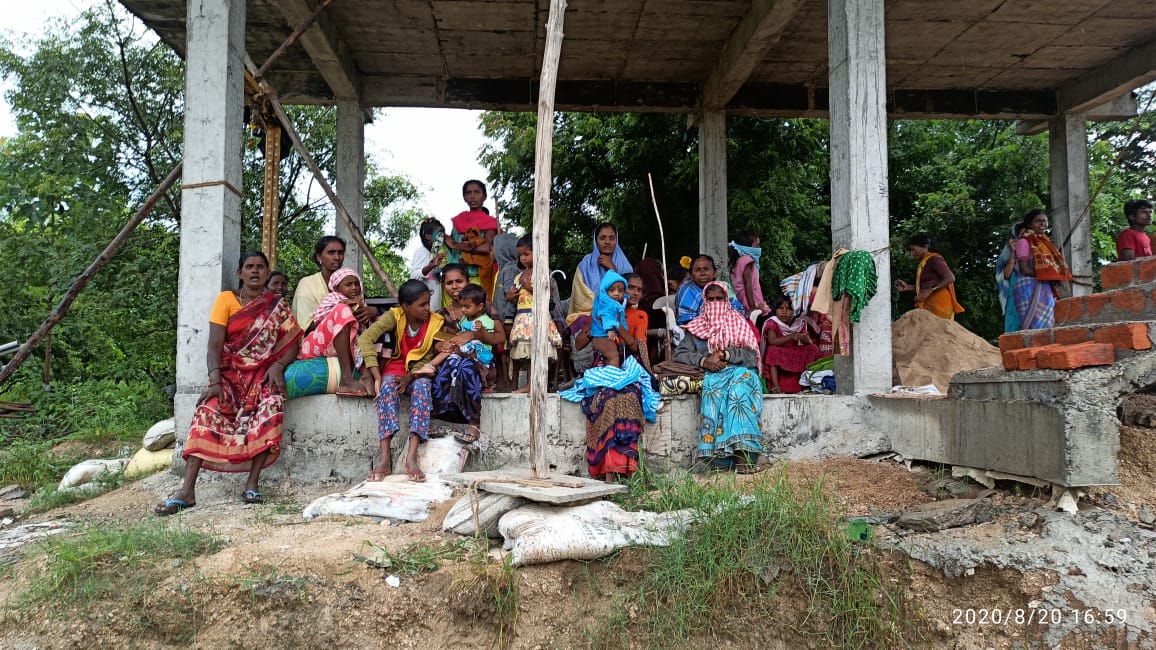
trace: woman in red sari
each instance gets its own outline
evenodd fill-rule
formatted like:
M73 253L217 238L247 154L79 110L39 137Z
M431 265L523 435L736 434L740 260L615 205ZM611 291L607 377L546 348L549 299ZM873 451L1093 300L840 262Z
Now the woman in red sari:
M293 317L290 305L283 297L264 290L269 271L267 259L261 252L242 253L237 273L242 285L238 290L221 292L216 299L209 319L208 382L201 395L182 454L187 463L184 481L179 491L154 510L158 516L168 516L196 506L195 485L200 468L226 472L249 472L241 499L246 503L264 503L258 488L260 472L279 457L285 392L283 370L296 356L302 333Z

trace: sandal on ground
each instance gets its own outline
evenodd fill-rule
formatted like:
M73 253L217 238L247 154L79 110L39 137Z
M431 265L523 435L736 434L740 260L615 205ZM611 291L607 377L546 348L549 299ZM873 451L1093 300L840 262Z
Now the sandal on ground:
M366 480L368 482L381 482L388 476L393 472L388 472L380 470L375 469L370 472Z
M466 425L460 432L456 433L454 437L456 441L462 444L471 444L477 442L481 435L481 433L478 427L474 425Z
M370 398L374 396L368 391L363 392L345 391L337 391L335 394L342 397L363 398Z
M261 493L255 490L250 489L245 491L241 494L242 501L247 504L264 504L265 500Z
M181 499L167 499L164 503L158 506L154 510L154 514L161 517L175 515L192 508L197 504L194 502L190 503Z

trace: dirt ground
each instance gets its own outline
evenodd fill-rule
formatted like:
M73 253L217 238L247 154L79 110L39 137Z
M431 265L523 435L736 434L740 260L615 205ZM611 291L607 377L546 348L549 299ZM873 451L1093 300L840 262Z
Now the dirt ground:
M282 484L268 490L272 502L259 507L239 503L240 478L207 474L198 485L198 506L178 517L185 526L218 534L226 541L220 552L185 562L171 561L166 578L141 595L103 600L78 618L65 619L55 608L8 608L0 617L0 648L204 647L209 648L372 648L426 649L496 647L547 649L591 647L599 627L615 606L616 598L636 585L649 551L632 548L601 561L556 563L516 569L519 591L516 623L512 631L501 628L489 602L454 597L470 574L468 560L455 561L420 576L402 576L396 588L386 583L387 572L354 559L355 554L374 556L372 544L396 551L412 543L435 545L458 536L440 531L440 522L451 503L439 505L425 522L393 525L367 519L330 517L304 522L300 511L314 498L344 487ZM1046 647L1039 626L966 624L952 620L954 610L1028 607L1059 582L1054 571L979 566L970 574L949 579L942 570L898 552L877 551L887 580L902 586L921 612L911 624L923 630L925 647L964 649ZM841 503L849 516L892 514L933 499L921 487L926 478L894 462L835 458L791 463L792 478L823 480L824 489ZM152 518L151 508L177 485L177 477L162 472L99 497L28 519L73 525L138 522ZM792 630L793 617L776 616L716 637L695 639L685 647L776 648L818 647ZM1044 497L1018 495L1011 489L994 494L995 521L955 531L978 546L997 544L1010 525L1025 535L1035 534L1023 517L1046 504ZM1063 647L1136 647L1152 638L1146 631L1080 628L1064 638ZM1133 517L1138 503L1150 503L1152 485L1122 466L1125 485L1104 492L1117 495L1111 507ZM10 604L26 578L40 569L33 545L0 581L0 603ZM777 612L806 611L802 594L788 588L778 594ZM635 640L621 639L614 647L637 647ZM1135 612L1136 619L1149 615L1148 630L1156 613ZM741 482L763 480L764 475L738 477ZM892 535L890 527L879 526L878 536Z

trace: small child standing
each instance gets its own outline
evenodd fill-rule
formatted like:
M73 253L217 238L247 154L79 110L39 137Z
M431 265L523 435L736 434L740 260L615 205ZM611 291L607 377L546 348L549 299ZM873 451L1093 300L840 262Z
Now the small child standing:
M443 305L440 278L440 267L447 262L447 254L444 249L443 234L444 228L437 219L429 218L422 222L419 228L419 236L421 245L415 252L410 264L410 270L411 278L424 282L431 293L431 305L433 309L440 309Z
M532 352L533 326L532 314L533 306L533 260L532 237L528 235L518 240L517 245L519 263L523 270L515 279L514 284L507 292L505 297L507 301L516 303L516 312L510 336L510 346L511 370L517 378L517 371L526 366L530 360ZM562 345L561 337L555 324L551 321L548 328L549 350L549 360L553 361L557 359L557 351ZM556 300L557 288L552 278L550 284L550 299ZM528 386L512 391L514 392L528 392Z
M627 329L624 301L627 283L626 278L614 271L606 271L593 304L590 335L595 350L603 356L607 365L620 368L622 363L622 356L620 352L621 337L618 331Z

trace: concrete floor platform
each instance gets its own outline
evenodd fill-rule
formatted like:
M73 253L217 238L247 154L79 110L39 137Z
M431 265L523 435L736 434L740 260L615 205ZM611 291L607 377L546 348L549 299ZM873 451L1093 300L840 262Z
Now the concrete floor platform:
M480 490L487 492L520 497L531 501L556 505L574 504L626 492L627 486L582 477L556 474L535 478L528 468L505 469L441 475L442 480L462 487L475 486Z

